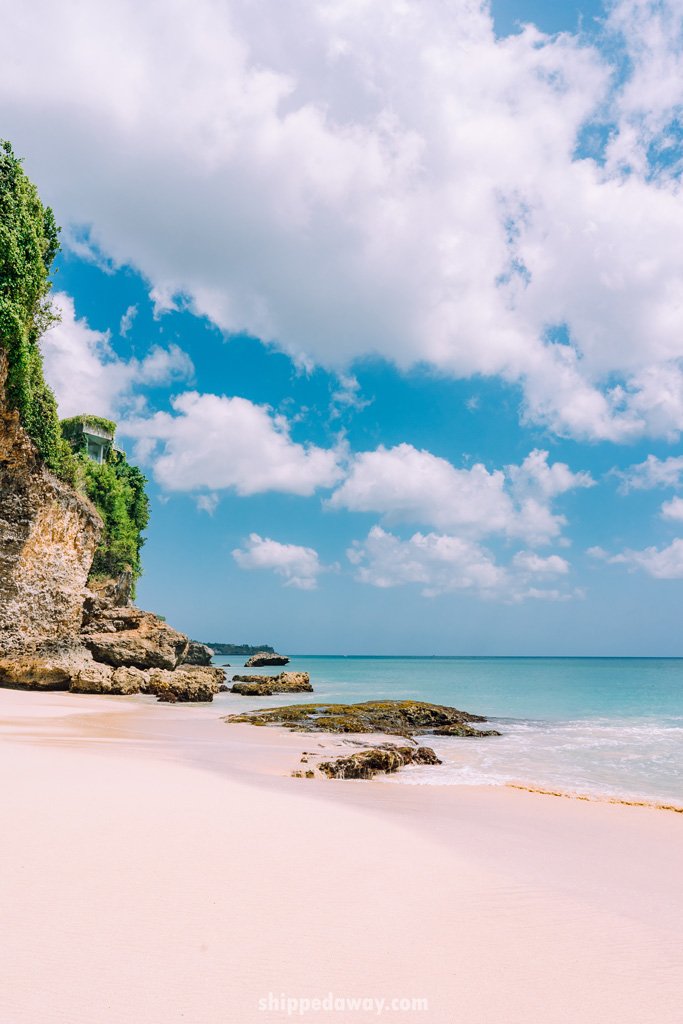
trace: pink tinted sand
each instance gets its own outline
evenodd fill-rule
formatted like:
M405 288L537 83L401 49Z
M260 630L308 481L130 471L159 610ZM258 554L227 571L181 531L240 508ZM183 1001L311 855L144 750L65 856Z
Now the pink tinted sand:
M429 1024L667 1024L681 1019L681 861L683 816L655 810L568 801L505 789L425 787L292 779L301 751L330 740L220 723L218 708L164 707L134 700L0 691L0 825L0 1023L5 1024L177 1024L245 1024L296 1019L312 1022L390 1019ZM385 1011L310 1009L313 999L328 1000L385 999ZM428 1009L388 1010L391 999L428 1000Z

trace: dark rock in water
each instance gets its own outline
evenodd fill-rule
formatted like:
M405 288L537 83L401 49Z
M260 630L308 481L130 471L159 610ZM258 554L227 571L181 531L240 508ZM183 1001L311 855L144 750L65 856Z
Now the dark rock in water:
M434 765L442 763L430 747L410 747L385 744L380 746L361 751L348 756L339 757L332 761L322 762L318 765L319 770L329 778L340 779L370 779L379 772L392 773L409 764L423 764Z
M206 666L210 665L213 653L209 647L196 641L190 640L185 654L182 661L183 665Z
M289 662L289 658L278 654L265 651L261 651L248 658L244 667L277 666L281 666L285 665Z
M502 734L496 730L482 730L476 729L465 723L459 723L435 728L432 732L434 735L441 736L474 737L499 736Z
M244 722L256 725L282 725L295 731L341 733L376 733L407 736L436 732L439 728L461 726L468 726L467 736L483 736L491 733L471 728L470 723L487 721L484 717L471 714L451 707L407 700L403 701L375 701L356 704L324 704L318 703L302 704L266 709L228 716L225 721L235 723Z
M238 694L250 696L268 696L279 693L294 692L312 692L313 690L308 673L300 672L284 672L276 676L234 676L231 691Z

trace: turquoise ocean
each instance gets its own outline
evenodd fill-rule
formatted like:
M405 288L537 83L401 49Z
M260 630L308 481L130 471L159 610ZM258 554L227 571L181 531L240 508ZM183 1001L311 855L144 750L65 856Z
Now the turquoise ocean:
M309 700L351 702L380 699L416 699L449 705L485 716L503 735L480 740L430 737L428 742L444 761L442 767L414 767L397 774L396 784L499 785L511 782L583 794L683 804L683 659L420 657L345 657L292 655L288 669L309 672L316 693L257 699L224 694L216 698L223 712ZM230 660L228 676L243 671L243 658L215 658L215 664L224 665ZM248 670L267 674L268 670Z

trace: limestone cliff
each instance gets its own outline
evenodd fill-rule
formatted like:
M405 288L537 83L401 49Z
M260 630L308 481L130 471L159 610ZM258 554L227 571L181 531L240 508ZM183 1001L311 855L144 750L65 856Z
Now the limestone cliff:
M64 642L75 636L80 629L88 575L102 527L98 513L89 501L47 470L19 421L18 413L7 409L5 398L6 359L0 349L0 652L5 653L43 641Z
M88 577L103 526L95 507L82 494L50 473L20 422L18 414L8 408L5 399L6 358L0 348L0 685L36 689L69 689L76 692L96 692L112 694L152 693L162 700L211 700L223 685L224 670L209 666L210 651L203 660L185 635L171 628L159 617L129 606L131 575L126 572L118 579L88 587Z

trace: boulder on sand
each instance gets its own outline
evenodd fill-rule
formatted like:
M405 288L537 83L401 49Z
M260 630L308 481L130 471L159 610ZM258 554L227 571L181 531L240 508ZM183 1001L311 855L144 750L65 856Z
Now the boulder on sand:
M157 696L160 702L174 703L179 702L212 702L214 694L220 693L225 674L221 668L208 666L182 666L173 671L156 669L150 670L147 691Z
M420 747L397 746L393 744L385 744L358 752L351 755L337 758L332 761L321 762L318 766L319 770L329 778L340 779L369 779L378 773L392 773L409 764L420 764L437 765L442 763L433 750L428 747Z

